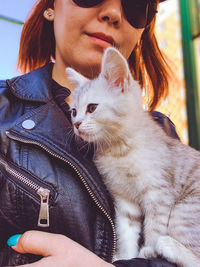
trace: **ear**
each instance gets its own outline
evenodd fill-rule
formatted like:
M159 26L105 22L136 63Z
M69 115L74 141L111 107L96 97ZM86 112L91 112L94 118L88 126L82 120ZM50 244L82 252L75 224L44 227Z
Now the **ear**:
M118 50L114 48L107 48L105 51L102 62L101 74L108 82L111 86L121 87L123 92L125 88L125 81L129 82L131 75L128 64L126 60Z
M68 67L67 69L66 67L67 78L68 78L70 83L71 83L76 87L82 86L83 85L90 80L88 79L72 68Z

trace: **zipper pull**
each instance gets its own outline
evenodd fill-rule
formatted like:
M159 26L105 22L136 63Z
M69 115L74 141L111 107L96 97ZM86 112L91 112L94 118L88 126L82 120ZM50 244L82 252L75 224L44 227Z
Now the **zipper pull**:
M37 190L37 194L40 195L41 201L39 216L38 221L38 226L41 227L49 227L49 199L50 191L47 189L41 187Z

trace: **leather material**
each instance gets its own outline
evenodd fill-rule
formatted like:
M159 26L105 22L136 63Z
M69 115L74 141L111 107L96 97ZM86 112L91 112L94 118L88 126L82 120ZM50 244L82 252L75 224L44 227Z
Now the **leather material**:
M154 259L147 259L135 258L137 259L126 260L116 261L114 264L114 266L119 267L179 267L175 264L169 263L169 262L165 260L160 258Z
M9 237L15 234L20 234L28 230L38 230L63 234L76 241L107 261L111 263L114 246L114 211L113 202L96 168L92 162L90 154L86 154L76 142L72 135L72 126L63 113L54 101L51 92L52 81L51 77L52 63L28 74L5 81L0 81L0 266L8 266L26 264L37 260L41 257L28 254L19 254L7 246L6 242ZM34 185L50 190L49 205L50 227L38 227L38 220L40 209L40 198ZM32 121L32 128L27 127L23 122L28 120Z
M32 256L18 254L9 249L6 244L6 240L13 234L22 233L27 230L32 229L64 234L83 245L107 261L111 261L113 234L111 225L105 213L109 215L109 219L114 217L113 204L96 168L88 158L78 150L71 136L71 125L52 99L49 89L51 85L51 73L52 65L46 67L10 81L0 83L0 202L0 244L4 246L0 251L0 266L7 265L16 265L33 261ZM40 196L33 190L25 185L12 174L12 172L20 173L40 186L50 190L50 227L42 228L37 226L40 206ZM23 122L27 120L32 120L35 124L34 129L24 129ZM6 162L12 171L8 171L2 162Z

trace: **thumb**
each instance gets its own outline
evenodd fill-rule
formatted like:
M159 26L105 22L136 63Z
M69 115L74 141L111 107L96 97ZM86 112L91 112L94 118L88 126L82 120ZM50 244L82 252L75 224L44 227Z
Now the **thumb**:
M11 246L13 247L11 248L20 253L27 253L39 255L46 257L60 254L60 246L62 247L66 245L65 243L67 239L66 237L62 235L49 233L38 231L27 231L18 238L16 246Z

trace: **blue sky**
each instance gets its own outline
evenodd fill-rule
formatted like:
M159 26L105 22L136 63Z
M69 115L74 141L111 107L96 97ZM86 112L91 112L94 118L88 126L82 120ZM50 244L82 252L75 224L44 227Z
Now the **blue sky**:
M19 45L20 34L22 28L20 25L11 23L0 19L0 37L1 35L0 42L0 79L10 78L17 75L19 74L16 70L16 63ZM0 16L4 16L12 18L23 22L27 16L32 6L35 2L35 0L0 0Z

